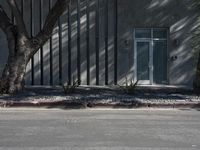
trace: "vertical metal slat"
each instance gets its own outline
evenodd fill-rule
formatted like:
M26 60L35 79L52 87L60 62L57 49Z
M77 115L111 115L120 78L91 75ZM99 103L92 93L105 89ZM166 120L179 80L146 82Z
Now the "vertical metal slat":
M30 5L31 12L30 10L31 14L30 16L31 22L30 21L31 30L31 37L33 37L34 31L34 27L33 22L34 24L33 15L33 10L34 0L31 0ZM35 70L34 69L34 55L31 59L31 84L34 85L35 81L34 74Z
M80 0L77 0L77 69L78 83L80 86L81 82L81 60L80 56L81 58L80 49L81 49L80 44L81 44L80 41L80 35L81 37L80 32Z
M108 0L104 0L105 4L105 28L104 26L105 30L105 85L108 85Z
M115 10L114 8L115 13L114 11L115 16L114 31L114 84L117 85L117 75L118 69L117 71L118 67L117 69L118 57L117 59L118 55L118 42L117 44L118 40L118 0L115 0Z
M96 0L96 15L95 19L96 29L96 34L95 32L96 36L96 85L99 85L99 6L100 8L99 4L99 0Z
M62 26L61 19L60 17L58 21L59 31L59 84L62 85Z
M52 42L52 35L49 40L50 52L50 85L53 85L53 55ZM49 0L49 12L51 10L52 4L52 0Z
M15 18L13 12L11 10L11 20L14 25L15 23Z
M24 0L21 0L21 13L23 17L24 14Z
M44 66L43 59L43 47L41 47L40 50L40 69L41 73L40 76L41 74L40 81L41 79L40 83L41 81L41 85L45 85L44 84L43 78L44 70L43 66L44 68L43 64ZM43 7L43 0L40 0L39 8L40 10L40 17L39 15L40 21L40 32L42 30L43 24L43 11L42 13Z
M87 46L86 44L87 48L87 85L90 85L90 35L89 37L90 31L90 13L89 12L90 8L90 4L89 0L86 0L86 11L87 25L86 24L87 32L86 30L87 33L86 38L86 42Z
M71 0L70 3L68 7L68 84L71 85L71 76L72 78L71 73Z

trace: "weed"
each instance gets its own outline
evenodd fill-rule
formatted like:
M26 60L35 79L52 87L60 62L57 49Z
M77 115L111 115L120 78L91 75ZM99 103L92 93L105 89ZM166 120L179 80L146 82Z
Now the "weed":
M137 88L138 81L134 82L132 79L129 84L128 80L126 76L126 85L124 86L119 85L119 87L127 94L131 94L129 95L135 94L136 86Z
M74 81L76 80L73 80L73 84L71 85L68 81L67 85L62 85L63 90L65 94L69 94L74 93L77 88L79 87L78 80Z

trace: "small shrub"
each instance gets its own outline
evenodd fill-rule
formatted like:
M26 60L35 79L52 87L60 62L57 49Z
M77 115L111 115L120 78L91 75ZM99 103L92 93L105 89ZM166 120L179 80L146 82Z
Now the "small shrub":
M70 94L75 92L75 90L79 87L78 80L74 81L76 80L74 80L72 85L70 85L69 81L67 85L62 85L64 93L66 94Z
M139 81L136 81L135 84L133 80L131 80L129 84L128 80L126 76L126 85L124 86L119 85L122 90L127 94L135 94L135 92L137 85Z

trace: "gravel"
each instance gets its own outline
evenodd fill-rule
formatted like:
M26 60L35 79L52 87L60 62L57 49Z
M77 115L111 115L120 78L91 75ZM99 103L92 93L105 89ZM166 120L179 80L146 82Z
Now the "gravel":
M27 88L22 92L16 95L0 95L0 101L18 101L47 102L62 101L85 102L95 102L108 103L119 102L128 103L132 102L151 103L177 103L196 102L200 102L200 97L191 90L189 89L168 88L156 89L146 89L140 88L136 89L134 94L130 95L125 93L121 90L118 88L98 88L80 87L76 89L74 93L67 95L65 95L61 87L52 88L48 87L30 87L28 88Z

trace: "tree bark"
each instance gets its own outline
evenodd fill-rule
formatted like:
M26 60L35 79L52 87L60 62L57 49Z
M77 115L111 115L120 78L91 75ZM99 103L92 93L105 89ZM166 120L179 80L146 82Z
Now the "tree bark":
M25 27L25 25L22 16L18 7L15 0L7 0L8 3L14 15L16 21L16 25L13 24L3 9L0 4L0 28L2 29L5 34L7 38L9 51L9 55L4 69L0 81L0 94L3 89L3 93L8 93L12 94L16 93L20 91L24 88L24 80L26 71L26 67L27 65L30 60L39 49L44 45L51 35L55 25L58 19L63 13L66 9L68 4L69 4L70 0L57 0L57 1L54 6L50 11L45 21L44 27L43 28L35 37L31 38L30 37Z

